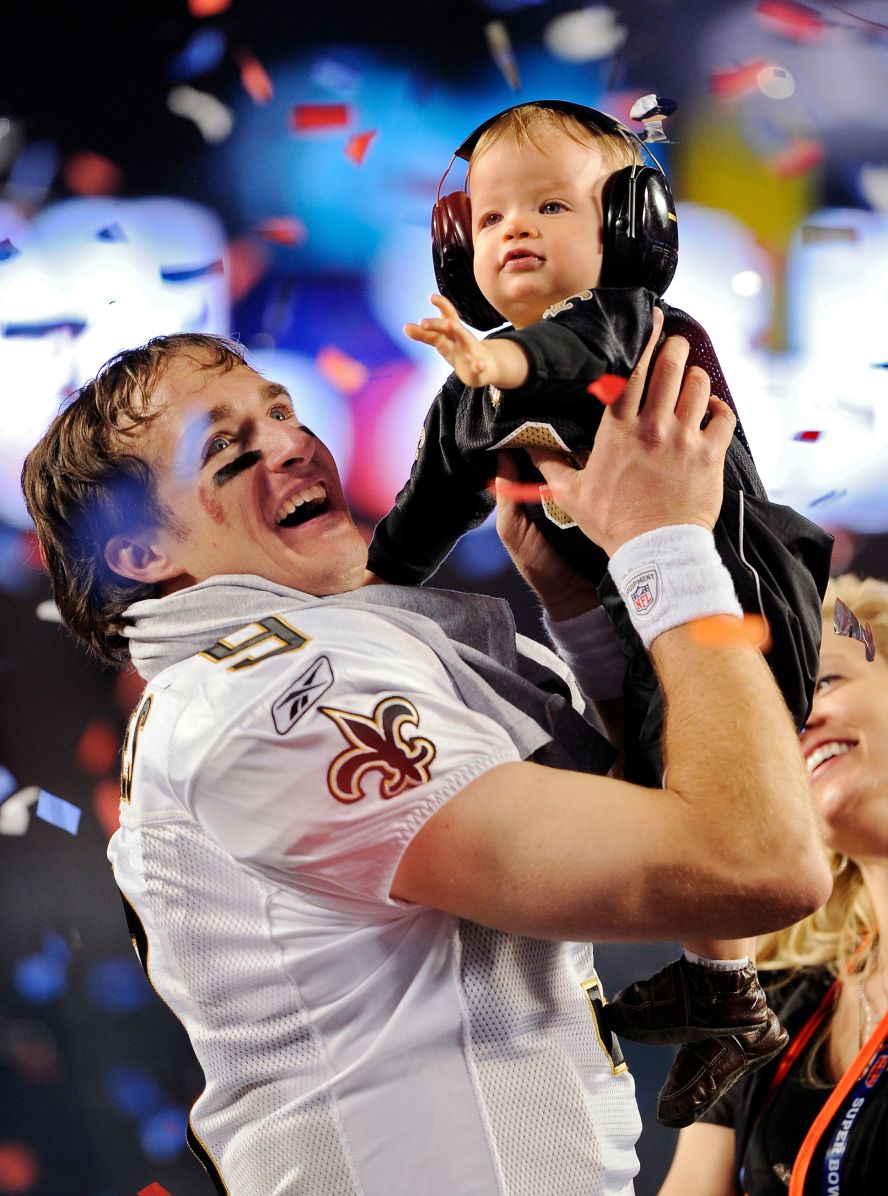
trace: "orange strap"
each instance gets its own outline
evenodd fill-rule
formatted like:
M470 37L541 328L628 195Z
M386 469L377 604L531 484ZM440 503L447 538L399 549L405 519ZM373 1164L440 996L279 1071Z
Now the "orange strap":
M888 1036L888 1012L886 1012L834 1089L831 1095L812 1124L800 1148L792 1168L789 1196L802 1196L809 1166L820 1139L856 1082L861 1079L878 1049Z

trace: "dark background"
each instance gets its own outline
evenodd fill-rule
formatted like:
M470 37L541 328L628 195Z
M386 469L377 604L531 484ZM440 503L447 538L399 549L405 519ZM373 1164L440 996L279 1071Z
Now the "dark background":
M62 164L73 154L93 150L119 167L118 195L165 195L200 201L218 212L233 239L258 219L288 213L285 119L290 103L328 99L303 66L326 56L364 76L389 69L410 80L396 107L376 110L380 154L403 142L384 175L356 175L331 203L351 236L356 227L374 246L390 211L407 195L406 220L425 220L448 149L488 113L536 93L511 91L489 58L482 27L493 18L507 21L519 65L533 81L552 78L541 42L547 22L579 4L493 2L311 3L238 0L215 15L197 18L184 0L75 1L8 6L0 25L0 117L10 117L22 144L50 141L60 161L41 203L69 197ZM0 953L0 1191L40 1196L132 1196L155 1181L175 1196L209 1193L211 1186L184 1146L184 1120L203 1082L179 1025L151 993L132 954L104 848L116 821L117 743L140 688L133 676L99 668L57 625L34 614L49 593L26 530L0 527L0 687L0 799L22 803L21 791L35 785L83 810L76 836L31 815L26 834L0 833L0 896L5 915ZM614 0L611 16L629 31L617 53L563 69L563 97L606 107L606 97L655 91L675 99L686 116L677 145L665 151L676 192L740 214L758 231L778 263L790 232L778 213L791 190L793 214L807 206L866 207L858 176L861 163L885 160L884 93L848 97L854 82L840 63L853 27L856 49L884 65L886 4L849 5L860 20L822 3L803 11L840 22L834 75L823 73L824 47L767 27L755 3L705 3L700 0ZM374 322L366 301L365 261L324 256L324 235L300 247L269 250L261 275L234 303L232 330L247 344L273 342L310 353L331 342L370 365L409 360L391 335ZM756 54L762 38L792 60L806 108L798 128L814 130L824 152L820 164L803 178L736 188L732 146L746 135L753 154L766 152L741 111L715 106L710 79L716 66L736 66ZM207 24L222 30L230 48L218 65L188 82L229 102L237 117L233 135L222 146L207 145L194 124L168 111L171 59ZM487 533L454 554L436 578L441 585L498 593L512 600L520 629L540 635L535 607ZM670 1053L627 1046L645 1122L637 1193L652 1196L672 1154L673 1135L657 1126L653 1111ZM247 45L275 81L276 99L263 113L281 130L279 141L256 133L231 52ZM609 992L672 957L673 946L602 947L598 967ZM884 535L837 527L840 566L888 577ZM352 498L368 530L381 512L356 482ZM767 338L776 352L787 346L779 303ZM418 149L425 135L435 148L429 166ZM0 383L0 405L17 400ZM15 168L0 152L2 179ZM766 129L763 141L796 131ZM264 171L251 192L251 170Z

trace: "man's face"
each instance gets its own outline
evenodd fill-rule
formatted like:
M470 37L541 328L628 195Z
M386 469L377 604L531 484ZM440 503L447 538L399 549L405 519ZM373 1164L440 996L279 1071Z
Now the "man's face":
M512 324L519 328L539 320L548 306L571 295L598 285L601 273L602 187L610 173L595 146L581 145L562 132L547 132L540 149L528 144L518 145L510 136L498 141L472 164L470 175L475 277L484 296Z
M335 464L327 448L299 423L287 391L240 363L229 371L207 367L198 356L179 355L172 360L152 396L152 407L161 413L144 427L135 450L151 464L157 480L158 501L172 514L177 527L157 531L158 543L170 565L163 584L167 592L222 574L252 574L318 596L350 590L360 585L367 558L367 548L348 511Z

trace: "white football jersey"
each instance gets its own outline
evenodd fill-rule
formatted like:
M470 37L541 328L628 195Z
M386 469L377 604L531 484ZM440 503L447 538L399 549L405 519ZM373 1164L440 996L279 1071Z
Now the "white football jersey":
M393 899L388 890L406 846L430 816L481 772L518 756L504 728L465 706L435 653L377 612L318 607L263 618L162 672L148 686L126 733L120 827L108 847L136 944L154 988L184 1024L205 1076L205 1088L192 1110L189 1140L221 1191L238 1196L615 1196L631 1193L640 1128L633 1083L616 1049L609 1055L595 1018L598 991L590 947L521 938Z

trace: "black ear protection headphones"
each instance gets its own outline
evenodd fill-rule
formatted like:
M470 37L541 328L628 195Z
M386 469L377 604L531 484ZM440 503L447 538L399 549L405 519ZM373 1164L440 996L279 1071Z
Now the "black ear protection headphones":
M678 229L673 198L665 174L643 141L612 116L585 106L565 101L540 100L527 103L572 115L583 124L610 133L616 133L646 153L653 166L633 165L618 170L607 180L603 194L603 253L601 286L642 286L661 296L674 276L678 254ZM504 324L504 317L485 299L474 278L471 203L465 189L442 197L440 191L456 157L468 161L483 132L517 105L496 114L477 127L455 151L438 187L438 197L432 212L432 236L434 269L439 291L454 304L462 320L483 332Z

